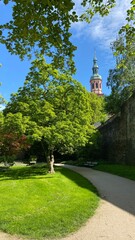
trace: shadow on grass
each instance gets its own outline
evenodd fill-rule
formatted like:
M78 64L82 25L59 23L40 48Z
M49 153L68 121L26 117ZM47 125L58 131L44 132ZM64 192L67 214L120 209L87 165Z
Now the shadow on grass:
M0 181L9 180L26 179L35 178L40 176L44 176L47 175L47 169L45 165L41 166L32 166L18 167L14 167L8 168L4 167L0 167Z
M80 187L87 189L94 193L98 196L99 196L99 194L96 188L96 187L93 186L91 182L80 174L75 172L74 170L73 172L73 170L61 167L56 167L54 168L58 169L59 172L67 178L74 182Z
M35 179L46 178L50 178L54 177L55 179L55 174L49 174L48 172L47 165L45 164L41 165L30 166L20 167L12 167L8 168L4 167L0 167L0 181L11 180ZM55 171L58 172L63 175L67 178L74 182L80 187L88 189L93 192L97 195L99 196L97 191L95 187L85 178L80 175L80 174L73 171L59 166L60 167L55 166Z
M99 190L100 196L103 200L107 201L121 209L135 216L135 181L128 179L115 175L113 175L109 173L95 170L88 168L83 167L79 167L67 165L66 167L80 173L83 177L84 176L91 181L94 186Z

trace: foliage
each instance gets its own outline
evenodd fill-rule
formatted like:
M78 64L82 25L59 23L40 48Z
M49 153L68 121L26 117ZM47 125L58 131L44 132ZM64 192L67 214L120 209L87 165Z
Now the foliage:
M0 93L0 112L1 110L1 106L2 108L1 104L7 103L6 102L2 95ZM1 82L0 85L1 87Z
M119 42L119 44L117 44L115 51L115 55L118 56L121 54L122 55L126 53L126 57L128 58L131 56L135 56L135 49L134 45L135 35L135 0L131 0L131 4L130 9L127 10L126 24L120 28L119 34L124 40L124 42ZM125 58L122 63L123 67L126 61L126 58Z
M0 95L0 110L1 108L1 104L5 103L5 99L1 96L3 95Z
M4 117L2 112L0 110L0 125L2 128L3 125ZM1 132L1 128L0 129Z
M52 62L56 68L62 69L68 67L73 73L75 69L73 61L74 51L76 48L72 43L70 39L71 35L70 28L72 23L80 20L90 22L91 18L98 12L101 16L107 15L112 7L115 5L115 0L107 0L106 2L103 0L82 0L80 3L82 6L83 11L81 16L78 15L76 11L74 6L75 4L73 0L61 0L57 1L53 0L48 0L44 1L38 0L34 1L30 0L26 2L21 0L18 1L14 0L4 0L3 2L6 7L11 6L12 8L12 19L8 22L0 26L0 42L5 45L9 52L19 55L22 60L26 54L29 58L33 52L37 53L44 54L52 59Z
M23 135L18 138L17 134L11 133L7 134L3 134L1 138L0 145L0 154L6 158L6 160L5 158L6 161L9 156L13 156L19 152L19 151L23 149L27 149L29 145L28 144L26 140L27 140L27 137L24 135Z
M79 146L84 146L88 140L90 135L94 132L94 128L93 123L98 120L104 117L103 106L103 100L94 95L87 92L85 88L78 82L71 77L68 72L62 73L55 69L54 70L52 65L46 63L43 57L41 57L34 61L33 60L32 66L24 84L24 87L20 88L17 93L12 95L11 101L7 106L4 112L5 114L8 112L16 113L21 112L24 117L28 119L29 117L29 121L27 124L26 134L32 137L33 140L37 140L42 142L42 145L46 144L49 147L44 150L47 155L46 150L51 151L58 150L62 153L72 152Z
M93 111L92 112L92 123L94 124L100 122L104 122L106 119L106 110L105 112L106 102L104 96L99 97L98 95L94 93L90 93L89 95L91 107Z
M94 131L96 132L92 134L88 142L84 147L78 148L76 152L77 160L78 163L82 164L88 161L97 161L101 160L101 136L98 130L96 131Z
M106 98L107 102L107 109L109 113L115 113L119 112L122 105L132 94L135 89L135 80L134 82L135 76L135 26L135 1L133 0L131 2L131 7L127 12L127 19L126 17L127 22L125 26L123 26L119 32L119 36L117 40L113 43L112 48L114 56L116 56L116 65L115 69L111 69L109 75L107 85L112 88L111 89L111 94L110 96Z
M43 147L42 145L42 142L40 141L35 141L33 142L32 143L32 144L30 148L25 151L23 156L22 159L23 162L28 162L26 163L30 162L31 156L36 156L37 162L45 162L45 159L47 162L46 156L44 152L44 149L46 149L45 142Z
M37 239L44 239L64 237L66 235L79 229L87 220L90 217L94 214L99 202L99 198L96 189L89 181L78 174L67 169L56 168L56 175L50 175L46 174L47 170L44 165L33 167L12 167L9 169L4 171L0 171L0 230L4 231L11 234L17 234L27 238Z
M22 114L18 113L14 114L10 113L8 114L4 117L2 113L0 115L0 121L1 125L0 132L0 155L3 156L3 160L4 162L8 162L12 157L12 156L16 155L19 151L23 149L27 149L29 146L28 141L27 143L27 138L24 134L25 130L25 118L22 118Z
M135 38L134 37L130 43L130 47L126 50L122 52L124 53L116 56L116 68L110 70L108 79L107 84L111 89L111 93L109 97L106 97L107 103L107 109L109 113L115 113L119 112L122 105L132 94L135 89L135 55L130 54L132 48L132 53L135 49L135 45L134 42ZM113 43L112 49L114 54L118 47L118 46L125 45L125 41L126 41L124 37L120 35L118 39Z

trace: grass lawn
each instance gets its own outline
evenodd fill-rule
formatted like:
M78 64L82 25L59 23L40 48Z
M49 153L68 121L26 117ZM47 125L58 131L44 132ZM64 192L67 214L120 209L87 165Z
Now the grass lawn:
M119 164L100 164L95 167L94 168L94 169L102 171L107 172L118 175L119 176L120 176L133 180L135 180L135 166L117 165Z
M45 166L38 166L16 167L12 167L8 169L0 168L0 230L12 234L17 234L26 238L39 239L45 239L65 236L72 232L77 230L81 225L85 223L88 218L94 214L99 202L98 194L95 188L91 185L89 181L73 171L59 167L55 168L56 173L52 175L47 173Z

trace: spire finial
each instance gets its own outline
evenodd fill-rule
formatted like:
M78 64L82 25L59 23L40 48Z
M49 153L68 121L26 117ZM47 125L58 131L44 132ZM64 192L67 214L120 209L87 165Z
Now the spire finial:
M96 49L94 47L94 60L97 60L96 53Z

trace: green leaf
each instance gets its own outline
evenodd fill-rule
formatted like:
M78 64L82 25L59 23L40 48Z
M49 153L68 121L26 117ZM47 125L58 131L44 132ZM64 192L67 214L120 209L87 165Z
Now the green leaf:
M4 0L4 4L8 4L9 2L9 0Z

